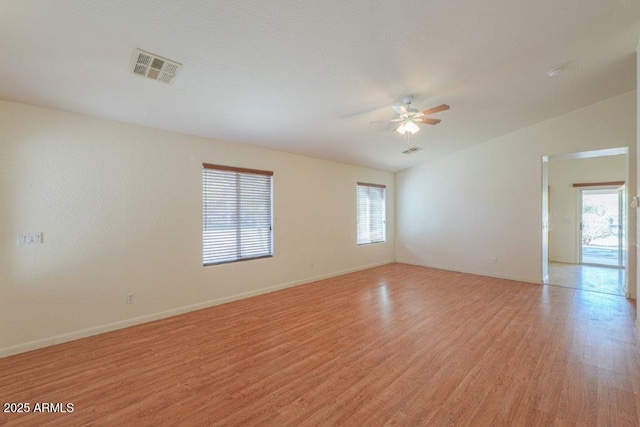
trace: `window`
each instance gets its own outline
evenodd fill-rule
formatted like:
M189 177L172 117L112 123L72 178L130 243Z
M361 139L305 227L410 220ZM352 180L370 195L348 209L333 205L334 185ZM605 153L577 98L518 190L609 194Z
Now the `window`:
M273 172L207 164L203 164L202 174L203 188L203 265L209 265L273 256L272 211L272 178Z
M357 183L357 244L366 244L371 243L384 242L386 238L385 199L385 186L376 184Z

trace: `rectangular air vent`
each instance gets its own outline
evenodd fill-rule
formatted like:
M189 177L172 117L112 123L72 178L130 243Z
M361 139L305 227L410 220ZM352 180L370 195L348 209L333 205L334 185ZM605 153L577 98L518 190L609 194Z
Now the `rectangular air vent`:
M423 150L423 148L421 147L415 146L403 151L403 153L408 155L413 154L419 151Z
M168 84L173 84L178 74L182 67L182 64L136 48L134 50L129 69L132 74L153 79Z

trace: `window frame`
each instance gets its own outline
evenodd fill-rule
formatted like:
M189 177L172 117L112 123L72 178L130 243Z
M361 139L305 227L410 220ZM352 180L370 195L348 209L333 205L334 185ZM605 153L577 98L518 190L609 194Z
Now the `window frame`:
M244 168L206 163L202 163L201 177L202 191L202 226L201 230L202 246L202 261L203 267L233 263L274 257L274 236L273 195L273 171ZM205 262L205 237L207 216L206 207L206 198L205 189L206 191L205 176L206 170L214 170L224 172L236 173L236 181L241 174L248 175L260 175L269 177L269 220L270 224L269 229L269 254L248 257L237 257L233 259L211 262ZM242 214L241 205L237 205L236 214L239 219ZM240 197L239 188L239 184L237 180L237 183L235 191L236 197ZM240 233L242 229L241 223L239 228L235 228L236 233ZM236 252L242 250L237 247Z
M386 241L386 185L373 183L357 182L356 189L356 242L358 246L381 243L385 243ZM377 188L382 190L381 194L382 196L381 206L382 210L382 222L381 226L382 236L382 240L372 240L360 242L359 235L360 228L359 225L360 213L359 187ZM371 230L371 224L369 224L369 230Z

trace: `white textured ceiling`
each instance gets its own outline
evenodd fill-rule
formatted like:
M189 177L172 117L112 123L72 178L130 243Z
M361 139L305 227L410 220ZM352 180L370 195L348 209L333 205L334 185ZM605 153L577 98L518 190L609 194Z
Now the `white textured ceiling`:
M0 5L0 98L228 141L256 145L333 160L397 171L635 88L635 50L640 30L640 0L398 0L327 0L314 2L295 0L176 1L156 0L1 0ZM438 126L423 126L410 142L426 149L409 157L400 152L407 147L403 137L371 122L395 117L390 107L407 94L415 95L414 106L421 109L448 102L452 110L436 115L443 120ZM128 74L128 66L134 46L185 64L174 86L169 86ZM568 63L566 71L556 78L547 77L546 70Z

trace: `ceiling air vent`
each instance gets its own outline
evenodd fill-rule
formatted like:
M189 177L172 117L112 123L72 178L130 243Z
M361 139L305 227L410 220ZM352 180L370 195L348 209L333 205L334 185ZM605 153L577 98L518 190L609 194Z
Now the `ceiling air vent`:
M403 153L408 155L413 154L419 151L423 150L423 148L421 147L415 146L413 147L406 149L408 150L403 151Z
M173 84L177 78L178 72L182 69L182 64L136 48L134 50L130 65L130 72L133 74L159 81L168 84Z

